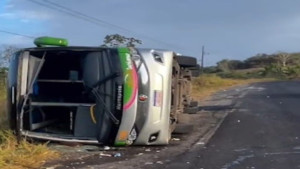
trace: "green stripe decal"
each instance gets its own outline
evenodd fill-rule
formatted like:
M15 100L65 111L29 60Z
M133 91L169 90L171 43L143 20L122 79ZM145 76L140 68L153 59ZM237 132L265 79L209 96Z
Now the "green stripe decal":
M125 141L121 141L117 142L113 145L116 146L120 146L118 147L125 146L127 145Z
M135 98L136 100L136 95L138 86L137 75L136 69L131 59L130 52L131 51L127 48L118 48L119 55L121 63L121 65L124 75L124 88L123 109L126 110L130 108L134 102Z

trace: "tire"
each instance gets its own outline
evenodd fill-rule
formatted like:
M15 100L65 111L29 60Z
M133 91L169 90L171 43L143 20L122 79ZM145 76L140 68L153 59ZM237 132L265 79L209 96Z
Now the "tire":
M187 107L184 109L184 113L189 114L196 114L199 110L199 108L197 107Z
M178 64L182 67L196 67L197 65L197 59L193 57L185 56L177 56L177 60Z
M194 126L191 124L177 124L175 130L172 132L175 134L187 134L193 131L194 130Z
M196 101L191 101L190 103L190 107L198 107L198 102Z

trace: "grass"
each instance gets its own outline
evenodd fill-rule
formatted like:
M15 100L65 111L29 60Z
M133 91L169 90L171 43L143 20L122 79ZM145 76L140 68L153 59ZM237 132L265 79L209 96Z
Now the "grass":
M1 131L0 132L0 168L3 169L34 169L39 168L48 160L50 160L58 158L59 156L58 152L53 151L48 148L46 144L34 144L30 143L25 140L23 140L18 144L15 136L11 131L3 130Z
M5 89L4 84L0 83L0 169L36 169L41 167L46 161L58 158L59 157L59 153L55 151L48 149L47 144L43 144L31 143L23 139L18 145L15 135L10 131L4 129L9 127L7 125L6 104L5 102L6 98L6 93Z
M7 128L7 122L6 105L6 86L4 78L1 76L0 77L0 129ZM0 74L1 75L1 72Z
M207 75L206 74L201 76L194 79L193 82L193 90L192 97L196 100L203 100L208 97L210 96L214 93L218 91L227 89L234 86L243 85L258 82L272 81L276 80L271 78L255 79L234 79L222 78L213 74Z

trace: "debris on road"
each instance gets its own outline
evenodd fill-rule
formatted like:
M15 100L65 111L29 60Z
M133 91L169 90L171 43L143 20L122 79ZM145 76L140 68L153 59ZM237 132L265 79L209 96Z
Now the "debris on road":
M162 161L158 161L155 163L159 164L163 164L163 162Z
M175 141L180 141L180 139L178 138L173 138L170 140Z
M117 153L113 155L115 156L113 157L121 157L121 153Z
M138 153L137 156L140 156L144 154L145 153Z
M105 151L110 150L110 147L108 146L104 146L104 150L107 150Z
M154 163L152 162L146 162L145 165L152 165Z
M113 156L110 154L100 153L100 156L109 157Z
M206 143L204 142L200 141L195 144L197 145L204 145Z
M151 150L152 149L148 148L144 150L147 152L150 152Z

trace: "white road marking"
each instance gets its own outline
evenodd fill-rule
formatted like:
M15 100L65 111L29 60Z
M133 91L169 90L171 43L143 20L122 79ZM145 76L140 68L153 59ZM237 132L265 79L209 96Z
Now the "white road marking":
M250 154L250 155L237 156L239 157L233 161L228 163L224 165L223 165L221 169L227 169L232 168L232 167L240 164L244 161L250 158L254 158L255 157L254 154ZM268 156L281 155L287 155L296 154L300 154L300 151L296 151L292 152L278 152L264 153L264 156ZM238 150L233 150L236 151L244 151L247 149L236 149Z
M244 92L242 93L237 97L240 98L244 98L248 92Z
M237 159L231 162L224 165L224 167L223 165L221 169L228 169L236 165L239 165L240 164L245 160L249 158L253 158L255 156L252 154L249 155L239 156Z
M292 149L296 150L300 150L300 146L297 146Z
M233 151L238 152L247 151L249 149L243 148L239 149L236 149Z
M269 153L265 153L266 156L277 155L285 155L296 154L300 154L300 152L298 151L294 151L296 152L277 152Z

